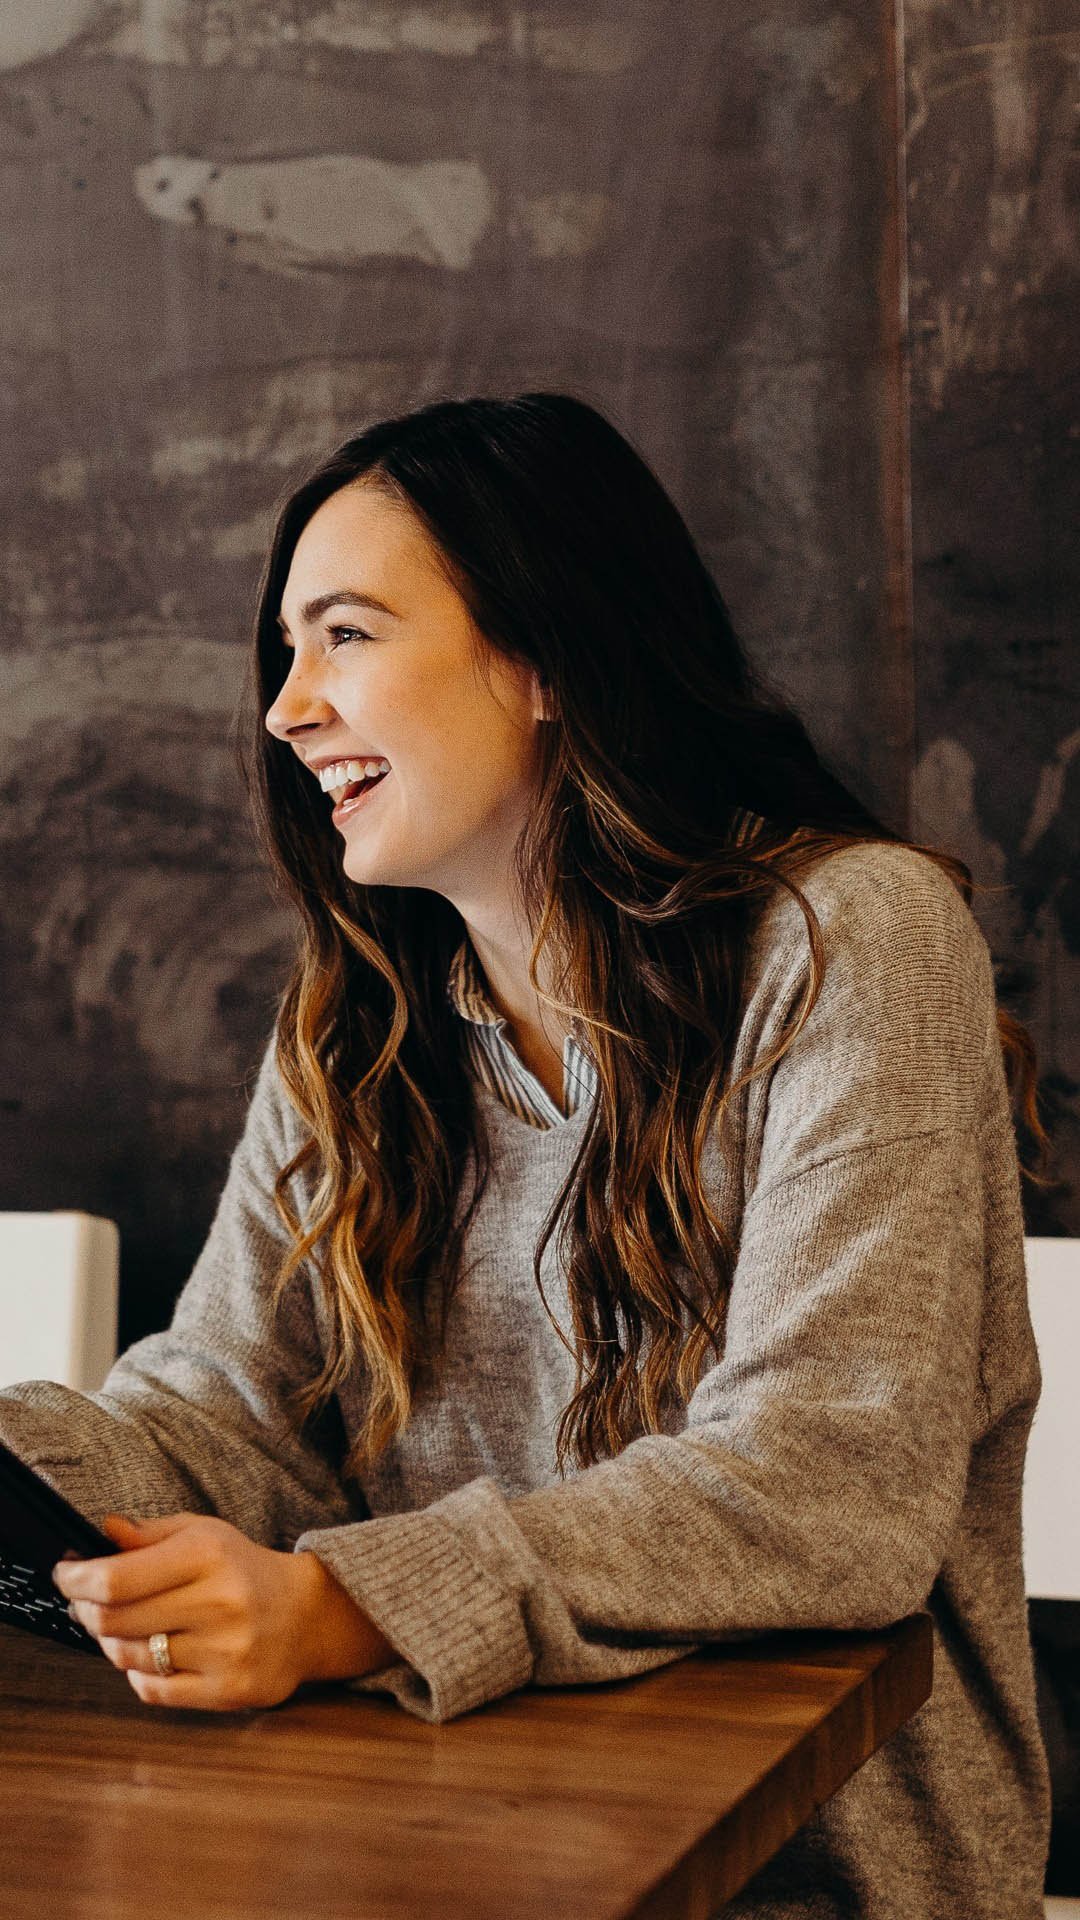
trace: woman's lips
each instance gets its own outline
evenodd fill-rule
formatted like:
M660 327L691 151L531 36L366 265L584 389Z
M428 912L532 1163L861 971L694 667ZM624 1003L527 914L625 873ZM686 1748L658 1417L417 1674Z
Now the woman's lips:
M382 773L372 780L366 782L362 790L352 797L341 800L332 810L332 820L335 825L340 825L367 802L376 789L389 777L387 773Z

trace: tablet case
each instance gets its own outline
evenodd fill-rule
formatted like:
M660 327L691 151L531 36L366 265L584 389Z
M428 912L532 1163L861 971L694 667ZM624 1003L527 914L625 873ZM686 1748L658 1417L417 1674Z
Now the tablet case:
M0 1621L104 1657L98 1642L67 1614L67 1601L52 1582L51 1568L69 1553L79 1558L94 1558L119 1551L115 1543L102 1533L12 1451L0 1441Z

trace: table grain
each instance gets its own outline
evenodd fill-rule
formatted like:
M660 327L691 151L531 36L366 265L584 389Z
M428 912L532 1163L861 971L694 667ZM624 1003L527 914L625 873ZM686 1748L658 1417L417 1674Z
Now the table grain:
M423 1915L455 1920L707 1920L929 1696L933 1636L929 1615L918 1614L878 1634L781 1634L712 1646L644 1677L598 1685L523 1690L438 1726L419 1721L391 1700L334 1687L307 1688L277 1709L224 1715L144 1706L108 1662L0 1627L0 1916L5 1920L344 1920L391 1920Z

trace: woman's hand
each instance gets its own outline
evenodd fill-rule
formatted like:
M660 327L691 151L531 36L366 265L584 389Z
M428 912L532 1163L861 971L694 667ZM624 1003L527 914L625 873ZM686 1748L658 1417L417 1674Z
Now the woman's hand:
M399 1657L394 1649L314 1554L276 1551L259 1546L232 1525L217 1518L182 1513L138 1523L110 1514L103 1529L124 1550L113 1557L59 1562L52 1573L55 1584L72 1603L70 1612L96 1639L142 1700L152 1704L222 1710L272 1706L286 1699L306 1680L346 1678L373 1671ZM148 1646L149 1635L166 1631L175 1674L158 1676Z

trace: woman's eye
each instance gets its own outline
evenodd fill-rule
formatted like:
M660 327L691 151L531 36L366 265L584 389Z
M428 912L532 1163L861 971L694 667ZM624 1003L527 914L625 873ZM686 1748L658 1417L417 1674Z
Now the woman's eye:
M334 626L327 630L335 637L332 642L330 650L334 650L338 645L345 644L354 639L365 641L373 638L363 630L354 627Z

